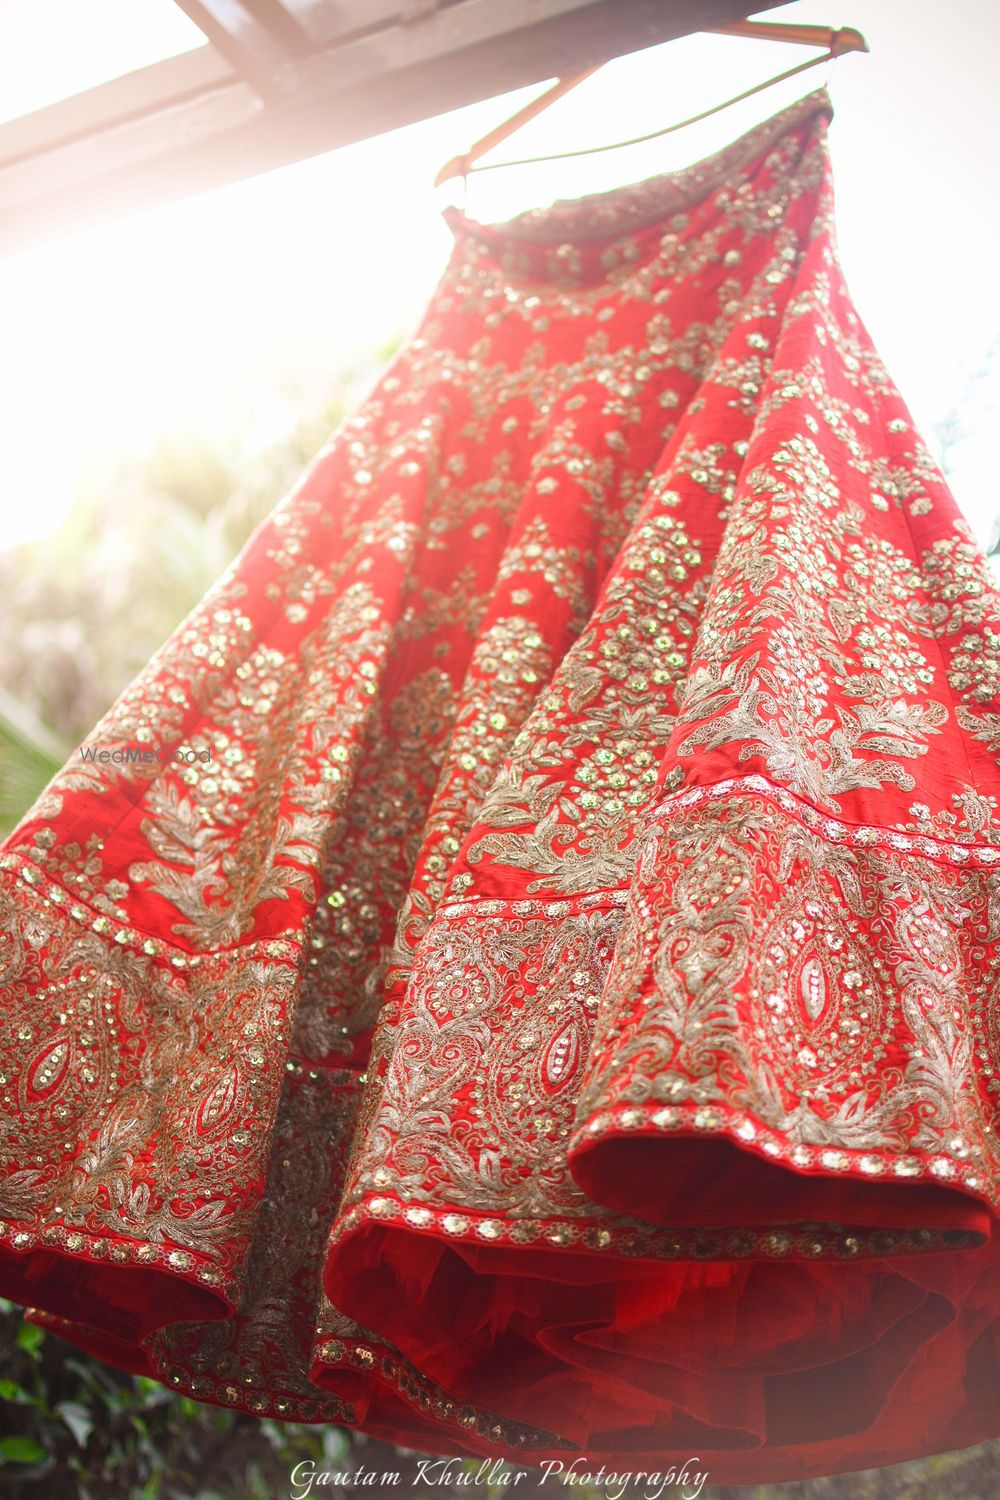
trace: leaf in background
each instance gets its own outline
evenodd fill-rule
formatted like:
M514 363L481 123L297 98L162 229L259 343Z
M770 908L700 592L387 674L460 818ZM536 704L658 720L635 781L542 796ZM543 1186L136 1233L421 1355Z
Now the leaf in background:
M66 1400L59 1402L53 1409L72 1433L78 1445L83 1448L95 1426L90 1411L80 1403Z
M44 1332L39 1326L26 1322L22 1322L19 1327L16 1336L18 1347L23 1351L37 1358L45 1337Z
M45 1404L41 1400L15 1381L10 1379L0 1379L0 1401L18 1405L32 1405L39 1406Z
M11 1462L24 1463L34 1463L46 1457L46 1451L33 1439L25 1436L13 1435L0 1439L0 1464Z

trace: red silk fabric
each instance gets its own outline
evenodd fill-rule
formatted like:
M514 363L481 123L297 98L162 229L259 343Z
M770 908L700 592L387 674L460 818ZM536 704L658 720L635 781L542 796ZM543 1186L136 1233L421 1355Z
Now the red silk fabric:
M44 791L0 854L1 1290L76 1345L198 1398L298 1420L343 1423L433 1453L608 1461L618 1472L696 1456L718 1483L818 1475L963 1446L1000 1433L998 1061L1000 609L990 573L851 304L835 254L825 92L817 91L693 168L484 228L453 211L454 252L417 333L217 583Z

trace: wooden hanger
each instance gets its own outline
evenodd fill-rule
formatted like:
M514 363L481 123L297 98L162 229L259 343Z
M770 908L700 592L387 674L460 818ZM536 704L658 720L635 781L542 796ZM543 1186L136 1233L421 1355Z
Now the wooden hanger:
M557 82L536 99L515 112L510 118L485 134L464 153L449 160L436 175L434 185L438 186L456 176L465 176L474 171L483 171L598 153L640 143L683 128L811 67L852 51L868 52L867 43L859 31L850 27L835 28L819 25L802 25L773 22L739 21L723 26L702 28L714 33L824 47L824 52L690 118L637 137L597 146L476 166L479 159L598 70L602 64Z

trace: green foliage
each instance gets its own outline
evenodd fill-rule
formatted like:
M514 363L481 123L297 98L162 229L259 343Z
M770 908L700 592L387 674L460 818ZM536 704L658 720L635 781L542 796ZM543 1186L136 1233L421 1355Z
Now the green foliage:
M29 1500L249 1500L265 1500L288 1493L288 1476L293 1464L309 1458L320 1468L334 1467L351 1445L341 1429L260 1421L232 1411L195 1402L145 1378L126 1375L84 1355L23 1319L19 1309L0 1301L0 1493Z

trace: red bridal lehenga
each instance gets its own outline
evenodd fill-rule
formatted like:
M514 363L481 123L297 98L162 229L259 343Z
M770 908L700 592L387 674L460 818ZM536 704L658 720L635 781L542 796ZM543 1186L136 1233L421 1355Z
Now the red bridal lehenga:
M836 1472L967 1445L1000 1433L1000 989L1000 598L982 556L852 306L834 250L826 91L818 90L691 169L484 226L450 210L455 249L420 327L369 396L28 811L2 852L2 1290L45 1326L112 1364L249 1413L344 1424L431 1453L611 1461L619 1472L696 1454L715 1482Z

